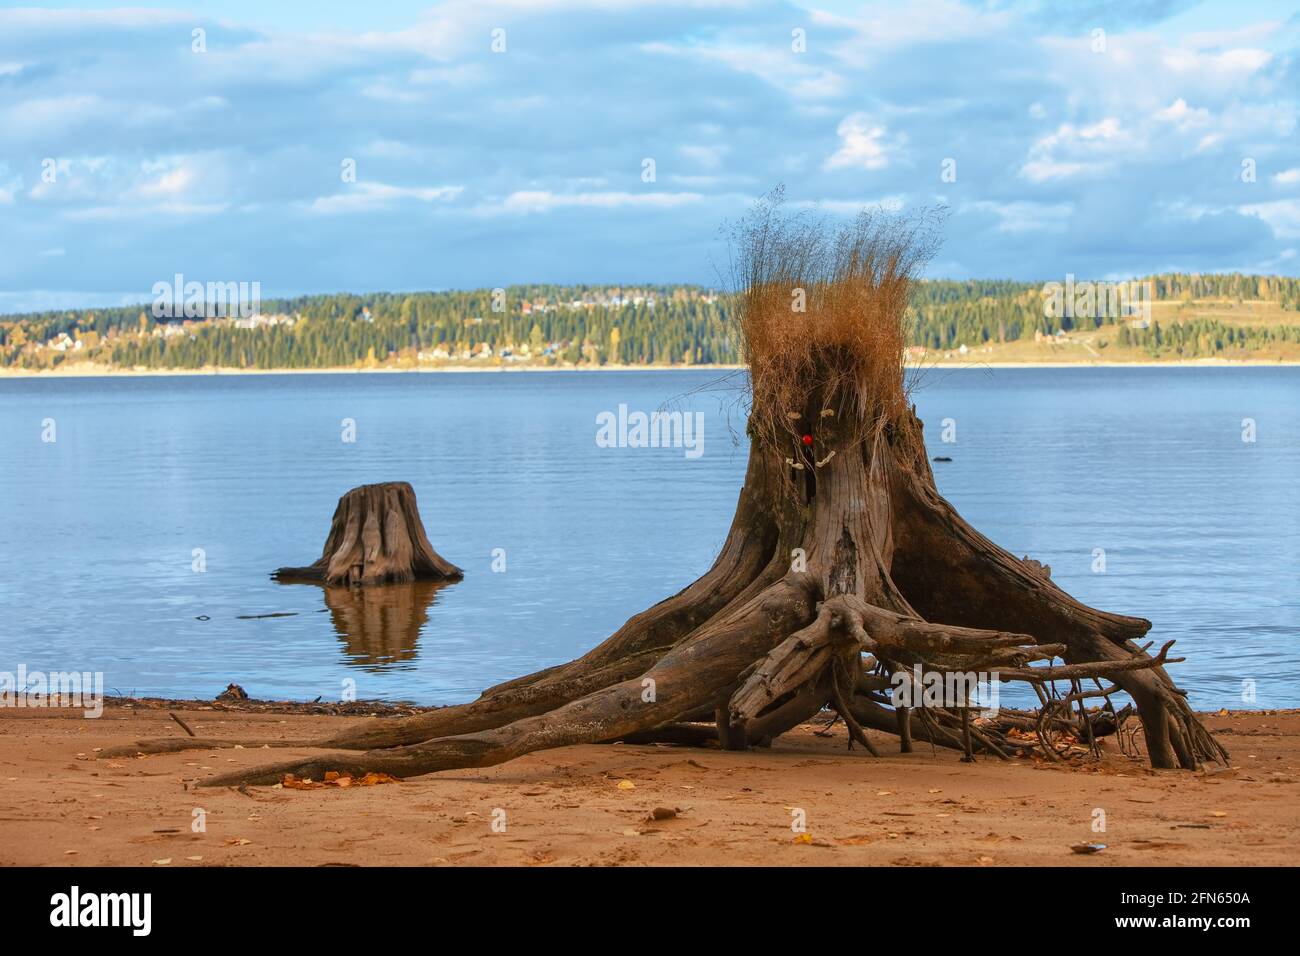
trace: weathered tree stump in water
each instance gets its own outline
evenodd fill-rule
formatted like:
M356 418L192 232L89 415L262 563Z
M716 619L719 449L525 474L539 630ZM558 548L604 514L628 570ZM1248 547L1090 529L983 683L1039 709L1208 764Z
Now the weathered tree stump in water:
M442 558L431 546L421 521L413 489L408 482L388 482L355 487L340 498L321 557L309 567L280 567L271 576L282 582L311 582L329 585L368 585L411 582L416 580L453 581L463 578L462 570Z
M767 743L829 705L844 719L850 738L874 752L863 727L933 744L1001 757L1033 745L1052 760L1067 759L1074 739L1095 743L1102 716L1085 701L1103 699L1114 724L1123 721L1109 695L1127 691L1140 714L1148 758L1155 768L1195 768L1202 760L1224 760L1227 754L1202 725L1167 672L1169 643L1151 656L1141 641L1151 622L1089 608L1059 588L1042 568L1008 553L971 527L937 491L919 422L905 392L902 362L911 279L928 249L916 223L865 217L840 232L825 234L802 219L786 221L770 206L761 206L741 230L736 268L738 333L750 368L749 463L733 522L713 567L687 588L633 617L606 641L576 660L496 685L471 702L404 719L378 719L322 739L268 741L270 746L330 748L330 752L208 778L205 785L278 783L286 773L319 779L325 772L386 772L398 777L497 764L537 750L581 743L715 740L733 750ZM949 694L939 704L887 692L911 672L946 679L980 675L1029 683L1043 704L1039 712L991 721L972 717L969 693ZM163 752L235 742L187 738L139 742L124 752Z

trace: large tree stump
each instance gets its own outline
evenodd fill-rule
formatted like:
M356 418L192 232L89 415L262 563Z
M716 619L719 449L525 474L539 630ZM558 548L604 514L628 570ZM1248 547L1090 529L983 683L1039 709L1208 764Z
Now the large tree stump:
M1031 723L1052 759L1060 759L1051 734L1074 727L1073 705L1127 691L1140 713L1150 762L1158 768L1195 768L1201 760L1225 760L1226 752L1202 726L1167 673L1168 643L1153 657L1138 642L1151 626L1147 620L1092 609L1067 594L1045 574L973 530L936 490L918 418L905 393L902 363L909 289L929 243L918 223L866 215L842 230L828 233L805 219L784 219L772 204L762 204L740 230L735 314L750 369L749 464L730 531L712 568L691 586L633 617L607 640L578 659L491 687L473 702L403 719L379 719L324 739L268 742L273 746L332 748L314 758L245 769L203 781L205 785L279 782L285 773L318 778L328 771L412 775L497 764L537 750L581 743L714 737L734 749L767 742L830 704L844 719L852 739L872 750L862 725L976 752L1007 754L988 723L971 720L969 694L939 706L881 694L901 675L916 669L943 678L982 674L1031 684L1044 706ZM321 567L347 574L361 550L354 539L381 524L359 504L340 508ZM233 745L236 741L181 737L121 749L150 752ZM716 724L708 736L698 731L706 719Z
M335 511L321 557L308 567L283 567L273 572L272 577L283 582L310 582L344 586L411 582L416 580L453 581L463 578L462 570L442 558L431 546L421 521L413 489L408 482L387 482L354 488L341 497Z

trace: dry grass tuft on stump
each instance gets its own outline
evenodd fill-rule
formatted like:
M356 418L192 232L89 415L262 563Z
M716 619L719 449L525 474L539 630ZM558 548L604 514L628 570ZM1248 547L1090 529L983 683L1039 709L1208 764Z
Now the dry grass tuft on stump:
M834 224L816 212L786 213L779 191L759 202L733 231L731 267L742 352L749 367L752 386L751 433L775 444L788 444L804 433L790 411L803 411L810 395L817 395L843 419L860 427L859 440L866 440L881 423L896 421L908 410L901 360L907 337L907 310L914 281L936 247L937 213L909 217L880 210L865 210L846 223Z

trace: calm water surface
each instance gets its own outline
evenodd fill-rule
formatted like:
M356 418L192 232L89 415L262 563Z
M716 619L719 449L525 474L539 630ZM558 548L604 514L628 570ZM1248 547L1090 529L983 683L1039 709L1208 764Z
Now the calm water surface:
M126 694L211 697L233 679L255 696L338 699L349 677L360 697L444 703L469 699L489 684L579 655L635 613L686 585L709 566L729 524L746 461L734 391L698 390L720 378L717 372L210 376L103 379L0 380L0 669L101 670L108 688ZM1176 638L1189 660L1173 670L1198 707L1242 707L1242 680L1255 680L1259 707L1300 706L1300 368L928 370L914 393L933 454L954 459L934 466L940 489L974 525L1006 548L1051 564L1055 581L1090 604L1151 618L1156 641ZM385 480L411 481L434 547L467 571L465 581L443 589L416 586L361 593L272 583L269 571L318 557L337 498L351 486ZM705 454L689 460L680 449L603 449L595 446L596 415L620 405L651 412L665 404L705 414ZM356 421L356 442L341 441L342 419ZM945 418L955 422L956 442L939 443ZM54 419L58 441L42 442L44 419ZM1256 421L1257 441L1241 441L1245 418ZM1105 549L1105 573L1093 572L1095 549ZM505 573L493 572L494 549L504 549ZM206 572L193 571L195 548L206 555Z

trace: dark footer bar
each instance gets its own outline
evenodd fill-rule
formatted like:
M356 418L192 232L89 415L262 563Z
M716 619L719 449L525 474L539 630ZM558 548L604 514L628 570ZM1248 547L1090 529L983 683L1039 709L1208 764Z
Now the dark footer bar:
M789 927L812 927L808 921L842 907L885 929L890 920L943 934L985 928L999 940L1042 939L1041 932L1094 934L1200 933L1223 941L1249 929L1284 929L1296 917L1294 904L1284 900L1291 872L1265 869L1136 869L1097 866L1056 869L1013 868L949 869L728 869L705 876L659 869L372 869L366 868L0 869L0 900L6 944L36 936L201 942L239 946L240 927L257 928L258 943L361 942L367 938L406 939L411 932L470 926L491 938L522 936L561 919L574 930L628 928L627 920L650 920L655 928L702 919L726 924L728 933L745 932L748 916L785 914Z

